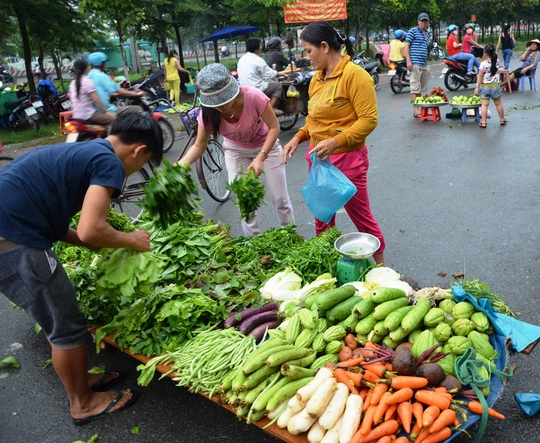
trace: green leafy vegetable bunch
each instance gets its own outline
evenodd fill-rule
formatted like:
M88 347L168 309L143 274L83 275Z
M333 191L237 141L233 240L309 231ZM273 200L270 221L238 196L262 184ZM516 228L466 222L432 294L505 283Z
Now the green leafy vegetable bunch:
M257 210L263 203L265 194L264 184L256 177L253 168L247 174L239 173L233 181L233 182L227 185L227 188L236 194L235 204L239 207L241 220L249 220Z

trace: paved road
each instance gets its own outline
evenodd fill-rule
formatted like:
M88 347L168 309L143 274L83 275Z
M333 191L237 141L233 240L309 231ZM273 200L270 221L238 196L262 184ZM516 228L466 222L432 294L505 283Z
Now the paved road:
M540 218L538 191L540 155L537 139L538 117L538 92L504 94L503 100L509 122L504 128L499 125L495 114L484 131L473 120L463 124L445 119L439 122L420 122L413 118L408 94L393 95L383 77L378 91L379 125L368 140L371 164L369 176L372 207L386 237L388 265L425 286L450 284L454 273L465 271L468 278L479 278L501 294L524 321L540 325L539 267L540 263L538 225ZM0 441L12 443L74 442L99 434L101 443L166 442L274 443L276 439L255 427L239 421L230 413L201 397L174 386L171 380L154 380L148 388L141 389L141 399L132 409L82 428L72 427L67 402L61 384L51 368L40 369L51 353L43 336L34 334L32 322L22 313L11 309L4 298L0 298L0 356L15 355L21 365L20 370L0 370ZM513 398L515 392L540 392L538 373L540 351L535 351L530 356L516 355L510 361L519 367L513 380L507 385L497 403L497 408L507 416L506 422L490 421L483 442L538 442L537 420L524 416ZM289 187L294 206L299 232L309 238L314 234L312 219L299 192L308 177L303 155L307 146L303 146L287 167ZM107 350L96 356L89 338L90 365L100 364L110 369L125 368L130 374L122 387L134 387L138 362L116 350ZM217 204L203 195L206 216L230 224L233 235L241 233L233 203ZM264 229L276 225L276 217L270 204L260 210ZM346 214L339 213L338 226L344 233L355 230ZM442 86L442 80L433 75L430 86ZM282 133L282 142L287 141L295 131ZM440 62L432 65L434 75L443 66ZM140 426L139 435L130 434L133 426Z

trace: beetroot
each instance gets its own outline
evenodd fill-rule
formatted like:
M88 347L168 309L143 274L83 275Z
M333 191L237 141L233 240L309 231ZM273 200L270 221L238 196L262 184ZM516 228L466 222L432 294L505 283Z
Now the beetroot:
M446 375L442 368L438 364L434 363L426 363L422 364L416 369L415 374L417 376L426 378L428 381L428 386L439 386L441 382L445 379Z
M391 362L392 366L392 370L399 375L409 375L413 373L415 369L415 362L413 356L409 347L400 345L396 349L395 354L393 357Z
M460 381L455 377L451 375L446 375L446 376L439 385L440 386L446 388L449 392L453 393L457 393L461 392L462 388L462 385Z

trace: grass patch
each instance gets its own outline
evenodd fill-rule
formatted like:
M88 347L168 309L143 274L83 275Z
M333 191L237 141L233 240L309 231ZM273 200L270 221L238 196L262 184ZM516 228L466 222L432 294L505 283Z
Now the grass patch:
M14 131L0 130L0 138L5 146L6 145L36 141L35 145L59 143L65 141L65 136L60 133L58 122L52 121L44 125L40 125L39 130Z

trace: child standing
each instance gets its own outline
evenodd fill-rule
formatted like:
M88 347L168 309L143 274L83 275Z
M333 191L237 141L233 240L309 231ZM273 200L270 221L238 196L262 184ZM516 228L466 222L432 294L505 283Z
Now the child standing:
M492 99L496 106L500 119L500 125L503 126L508 123L504 116L504 110L501 99L502 95L502 91L500 86L499 63L495 46L492 43L485 46L481 64L480 65L476 88L474 92L481 97L482 101L481 123L478 125L482 128L487 128L486 122L489 103L489 100Z

